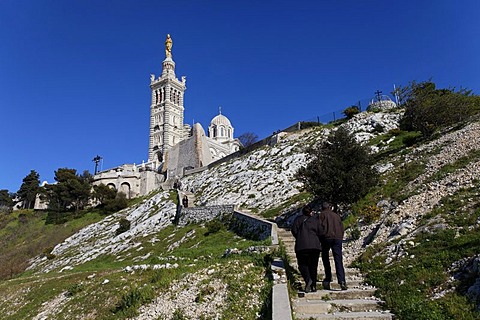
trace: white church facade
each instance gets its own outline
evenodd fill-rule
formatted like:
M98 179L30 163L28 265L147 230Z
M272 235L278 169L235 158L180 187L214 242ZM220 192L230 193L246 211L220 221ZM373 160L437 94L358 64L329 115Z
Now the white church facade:
M184 123L184 96L186 88L186 77L182 76L180 80L175 76L175 63L172 57L172 39L168 34L165 44L165 59L162 63L162 74L157 78L153 73L150 77L151 98L148 161L139 165L127 164L97 173L94 177L94 185L104 184L127 194L128 198L144 195L183 176L184 170L203 167L240 149L241 145L238 139L234 139L234 129L229 119L219 112L212 120L208 128L208 136L200 124L196 123L192 126Z

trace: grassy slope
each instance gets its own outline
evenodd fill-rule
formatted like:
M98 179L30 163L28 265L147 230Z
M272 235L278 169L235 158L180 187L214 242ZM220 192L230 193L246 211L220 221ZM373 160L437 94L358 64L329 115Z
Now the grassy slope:
M449 226L445 229L432 227L420 233L406 244L400 238L394 242L405 249L405 255L388 264L384 261L392 254L383 250L385 244L369 247L356 264L367 276L367 281L379 288L379 293L387 302L386 307L390 309L401 319L480 319L480 313L475 308L475 303L466 299L465 290L475 282L475 277L451 280L453 262L476 255L480 246L480 184L477 180L476 187L464 189L443 198L440 204L422 219L420 227L433 226L439 222L443 222ZM384 176L384 185L376 189L364 199L360 206L382 199L393 199L401 201L414 194L416 190L405 190L405 186L423 172L424 166L431 153L426 153L413 162ZM479 151L477 150L439 169L428 181L435 181L448 174L465 167L470 163L479 159ZM393 149L386 152L387 158L409 152L405 147L397 143Z
M242 290L243 282L262 281L263 277L256 278L265 271L263 257L241 256L225 259L219 258L227 247L245 247L252 243L239 239L225 231L206 237L204 228L198 226L175 230L170 227L156 237L165 240L172 234L179 239L194 227L197 231L195 239L190 240L171 252L167 252L167 242L161 241L153 244L144 239L141 251L132 250L130 256L122 255L123 261L110 257L102 257L65 273L53 273L39 277L27 275L0 284L0 294L5 297L0 304L0 314L7 314L6 319L19 319L31 317L41 311L43 302L50 301L62 292L67 292L69 297L58 312L58 319L88 318L93 319L111 319L124 318L134 313L138 305L148 303L153 297L168 288L175 280L218 263L221 271L216 276L229 282L231 294L238 294L227 301L233 304L226 306L223 317L236 319L249 291ZM405 249L409 254L387 265L385 261L387 254L382 251L383 245L369 247L357 263L366 275L369 282L377 286L389 309L398 315L400 319L480 319L480 313L474 310L474 304L465 298L465 290L475 278L449 281L449 270L453 262L478 253L479 244L480 195L477 188L462 190L442 200L442 204L425 217L423 222L426 226L439 217L450 225L449 229L420 234L413 241L414 245ZM431 155L426 153L415 162L384 176L385 184L371 193L357 205L361 208L376 202L380 199L393 198L400 201L409 197L414 190L405 191L404 187L412 180L423 172L426 158ZM31 213L32 226L25 226L18 222L18 214L8 218L8 223L2 220L0 235L2 247L1 259L5 259L5 252L27 252L31 254L32 249L19 249L29 241L18 236L18 241L11 242L13 234L33 234L29 239L43 238L44 233L60 239L73 230L74 225L61 227L69 230L62 237L61 232L54 232L42 224L42 217ZM183 259L168 262L180 264L177 269L139 272L132 274L122 271L123 267L134 264L133 259L148 253L152 255L142 263L153 264L166 262L167 257L174 255ZM403 142L404 132L396 135L395 141L380 156L378 161L387 162L393 157L410 152ZM440 170L437 179L444 174L466 166L471 161L478 159L478 152L473 152L470 158L464 158ZM253 262L256 272L243 279L232 280L230 274L239 274L238 264L244 265ZM289 205L288 201L271 210L276 214ZM265 298L269 284L265 283L260 290ZM36 253L48 245L34 245ZM90 223L99 218L92 214ZM78 221L77 227L89 221ZM176 319L183 319L180 310ZM387 133L385 140L393 135ZM303 201L309 197L302 199L291 199ZM443 296L438 292L446 292Z
M55 319L123 319L135 314L139 306L147 304L162 292L168 291L173 282L183 279L186 275L212 268L216 271L209 275L199 292L198 303L202 303L202 295L212 294L207 284L215 279L226 284L229 293L223 311L223 318L237 319L240 314L244 314L247 319L254 319L256 313L266 313L271 282L264 277L267 268L268 254L246 255L233 255L222 259L222 255L226 249L235 247L241 249L261 243L244 240L223 229L217 232L207 235L207 228L200 226L191 226L183 228L175 228L171 225L158 234L141 239L142 246L131 250L117 257L105 256L89 262L62 273L54 272L46 274L25 274L19 277L0 283L0 309L3 319L30 319L46 309L42 304L49 301L49 311L54 310ZM128 272L124 271L124 267L141 264L158 265L167 263L178 264L178 268ZM38 215L36 221L31 221L30 229L49 234L49 230L42 225L42 217ZM186 236L186 240L173 250L168 249L169 245ZM180 305L175 315L181 320L183 312ZM53 305L57 299L58 307Z
M12 277L19 273L23 272L28 265L28 260L38 255L50 252L53 247L82 228L104 218L95 211L86 213L80 218L73 220L61 225L57 225L45 224L46 213L42 212L35 212L31 210L16 211L8 215L0 215L0 279L7 279Z

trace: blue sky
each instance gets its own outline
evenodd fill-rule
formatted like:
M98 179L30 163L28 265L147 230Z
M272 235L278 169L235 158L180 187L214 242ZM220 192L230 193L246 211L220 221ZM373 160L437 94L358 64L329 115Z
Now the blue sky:
M478 94L480 90L480 1L388 1L384 0L302 1L197 1L177 0L173 1L37 0L0 0L0 187L15 193L30 170L37 170L42 181L53 182L54 171L60 168L73 168L80 172L94 170L93 156L103 156L103 170L126 163L140 163L148 158L150 90L150 73L160 75L166 33L173 37L173 54L177 77L188 76L185 97L185 123L199 122L206 128L221 106L223 114L231 120L237 136L245 132L255 132L261 139L300 120L314 119L344 109L360 100L371 98L376 90L390 93L395 85L406 85L413 80L421 81L431 79L440 87L466 87Z

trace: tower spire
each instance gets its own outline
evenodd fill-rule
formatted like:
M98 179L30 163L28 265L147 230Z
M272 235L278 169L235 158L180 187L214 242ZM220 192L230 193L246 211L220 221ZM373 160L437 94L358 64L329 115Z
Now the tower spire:
M173 41L170 35L171 34L167 34L165 42L165 59L162 63L162 77L176 78L175 73L175 63L172 58L172 51Z
M188 132L184 125L184 111L183 98L186 87L186 81L184 76L181 81L175 77L175 63L172 58L172 48L173 42L170 34L167 34L165 42L165 58L162 63L162 74L156 79L152 76L150 85L152 96L150 108L150 127L149 150L149 162L154 162L158 164L163 161L163 158L168 150L173 146L188 137Z

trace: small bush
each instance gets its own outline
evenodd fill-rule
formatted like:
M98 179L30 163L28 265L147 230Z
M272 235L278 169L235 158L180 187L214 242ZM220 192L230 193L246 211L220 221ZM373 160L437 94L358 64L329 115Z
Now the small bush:
M123 192L119 192L114 199L107 199L104 204L103 211L106 214L108 214L116 212L128 207L128 199L127 201L126 196Z
M382 211L383 210L379 208L375 205L370 205L365 207L361 208L359 213L367 224L371 223L379 219L381 215Z
M174 320L185 320L187 319L184 314L180 309L176 309L173 314L171 319Z
M358 106L353 105L345 109L342 113L349 119L353 118L353 116L361 112Z
M301 129L305 129L318 126L321 125L317 122L309 121L307 122L301 122Z
M420 141L422 137L420 132L408 132L410 133L406 134L402 137L402 141L404 145L408 147L412 146L416 143Z
M355 226L355 227L351 229L350 234L352 240L356 240L360 239L361 233L358 227L359 226Z
M51 253L53 251L53 247L48 247L43 250L43 255L49 260L51 260L55 258L55 255Z
M206 224L207 231L205 234L206 236L216 233L225 228L225 225L219 220L217 219L213 219L215 220L208 221Z
M125 315L129 317L135 316L139 307L143 304L151 301L154 297L154 293L153 289L149 286L145 286L141 288L132 288L126 293L122 296L115 309L113 313L119 313Z
M131 223L128 219L122 218L119 222L120 226L119 227L116 231L116 235L118 235L127 231L130 229Z
M204 297L212 294L215 292L215 288L211 286L207 286L202 288L201 288L195 300L196 303L200 303L204 302Z
M84 285L80 283L72 285L68 288L67 289L66 296L69 297L70 297L80 292L84 289Z
M380 133L384 132L385 128L381 125L383 124L377 123L374 127L374 132L379 133Z
M12 208L8 206L4 205L0 205L0 214L10 214L12 212Z
M401 134L403 131L398 128L394 128L390 130L389 131L388 133L393 136L397 136Z

